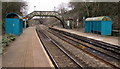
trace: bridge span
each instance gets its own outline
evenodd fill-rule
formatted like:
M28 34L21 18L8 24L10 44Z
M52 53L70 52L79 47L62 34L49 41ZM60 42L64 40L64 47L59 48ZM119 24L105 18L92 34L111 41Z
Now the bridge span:
M59 20L63 27L64 28L65 27L64 24L64 19L62 15L61 17L61 14L57 12L53 11L34 11L32 12L26 16L28 19L29 20L33 18L35 16L39 16L50 17L54 17Z

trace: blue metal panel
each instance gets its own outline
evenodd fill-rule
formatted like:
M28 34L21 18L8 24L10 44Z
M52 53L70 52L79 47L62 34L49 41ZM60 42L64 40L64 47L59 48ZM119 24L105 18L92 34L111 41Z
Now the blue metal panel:
M85 21L87 22L84 22L84 26L85 32L89 32L89 22Z
M7 34L12 34L12 22L13 24L12 19L5 19L5 29Z
M95 25L95 31L98 31L98 26L97 28L99 21L96 21L96 24L94 21Z
M20 19L13 19L14 23L13 21L13 34L20 35L21 34L20 29Z
M22 32L23 27L21 26L23 26L21 20L18 18L6 18L5 22L6 20L5 24L6 22L5 26L7 35L8 34L11 34L20 35Z
M93 26L92 22L88 22L89 24L88 28L89 27L88 31L91 32L92 32L92 24Z
M24 32L23 31L23 22L24 21L20 20L20 33Z
M87 32L87 26L86 28L87 21L84 21L84 32Z
M92 28L93 34L96 29L96 25L94 24L97 24L93 21L91 21L92 23Z
M112 31L112 19L108 16L100 16L102 17L97 17L87 18L85 21L85 22L84 26L85 24L84 28L85 26L85 32L91 32L96 33L101 32L101 35L111 35Z
M102 21L101 31L101 35L111 35L112 31L112 21Z
M97 25L98 31L101 32L101 24L102 24L100 20Z
M92 26L93 28L92 24L93 25L92 23L94 22L89 21L85 21L84 25L85 31L86 32L92 32Z
M85 32L91 32L96 33L101 32L101 35L111 35L112 31L112 21L85 21L84 24Z
M92 30L95 31L100 31L101 30L100 26L101 28L101 21L91 21L93 25L92 26Z

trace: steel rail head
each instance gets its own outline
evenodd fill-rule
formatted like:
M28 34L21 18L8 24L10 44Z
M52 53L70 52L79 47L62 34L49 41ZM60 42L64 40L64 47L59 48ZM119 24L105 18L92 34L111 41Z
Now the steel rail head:
M82 67L81 64L75 59L70 55L62 48L59 46L61 45L59 45L52 39L43 32L44 35L50 40L52 40L50 41L54 44L65 54L74 62L82 69L83 69L83 65Z
M55 69L60 69L59 66L53 57L50 52L46 47L44 44L41 39L40 40L47 53L52 61L52 62L54 65ZM36 29L36 31L39 37L40 38L40 34L39 36L40 33L41 32Z

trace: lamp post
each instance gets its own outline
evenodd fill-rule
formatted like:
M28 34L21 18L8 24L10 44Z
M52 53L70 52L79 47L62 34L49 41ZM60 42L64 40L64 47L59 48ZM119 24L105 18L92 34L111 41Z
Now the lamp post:
M56 7L54 7L54 11L56 11Z
M36 7L35 5L34 8L34 12L36 8Z
M24 24L24 28L26 28L26 23L27 19L25 18L27 14L27 13L28 12L24 11L24 16L23 14L24 18L23 17ZM25 8L29 5L24 5ZM27 9L25 9L25 10L26 10Z

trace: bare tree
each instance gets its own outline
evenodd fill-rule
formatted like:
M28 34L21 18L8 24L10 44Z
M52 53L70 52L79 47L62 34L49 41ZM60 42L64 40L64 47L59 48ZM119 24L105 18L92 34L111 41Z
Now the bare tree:
M68 11L68 6L70 6L66 3L61 3L57 8L59 13L63 14L64 13Z

